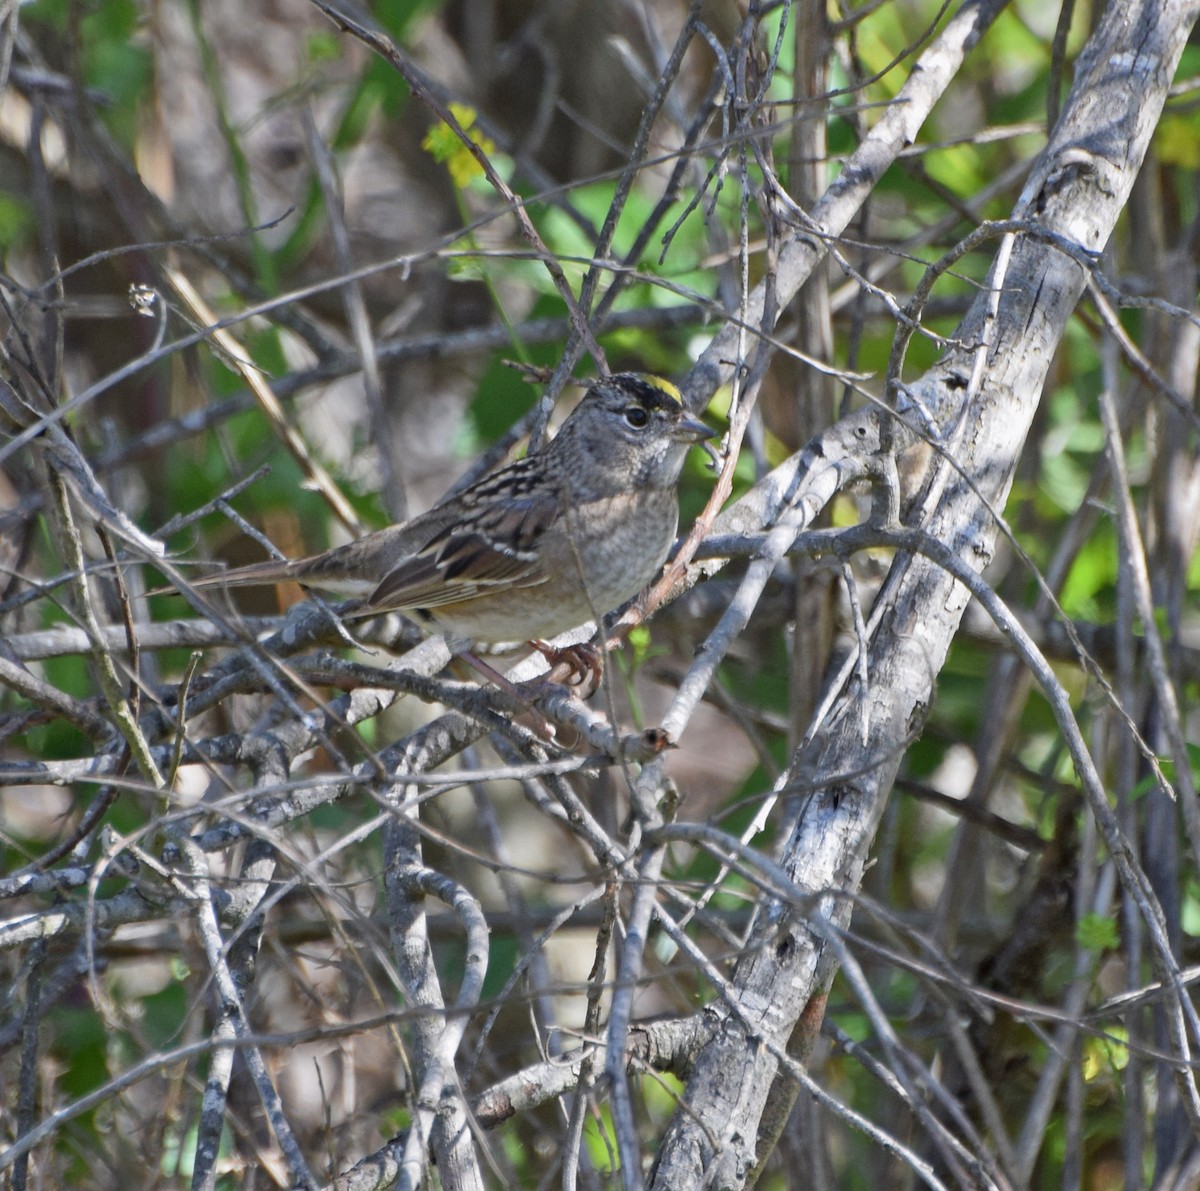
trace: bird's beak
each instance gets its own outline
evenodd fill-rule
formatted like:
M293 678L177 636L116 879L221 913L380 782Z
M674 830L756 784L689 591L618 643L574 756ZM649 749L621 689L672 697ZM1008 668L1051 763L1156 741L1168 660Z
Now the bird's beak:
M699 443L714 437L716 433L712 428L697 418L689 414L685 414L672 426L672 436L681 441L693 443Z

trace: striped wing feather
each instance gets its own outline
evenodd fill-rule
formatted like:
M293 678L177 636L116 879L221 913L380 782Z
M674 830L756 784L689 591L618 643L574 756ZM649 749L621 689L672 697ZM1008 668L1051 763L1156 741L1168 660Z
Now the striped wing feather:
M556 518L560 503L543 489L521 493L510 492L507 500L497 504L485 499L471 508L467 517L446 527L415 554L400 562L380 583L367 602L373 608L434 608L468 601L484 595L497 586L526 588L544 583L548 577L537 565L537 543Z

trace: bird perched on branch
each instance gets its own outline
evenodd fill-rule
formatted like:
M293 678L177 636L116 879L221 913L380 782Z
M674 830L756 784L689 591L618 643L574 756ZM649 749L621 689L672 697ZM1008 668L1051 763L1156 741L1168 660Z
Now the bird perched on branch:
M687 411L676 387L650 375L623 373L596 380L554 438L542 450L504 466L413 519L320 554L294 561L268 561L201 578L195 586L268 584L291 580L322 590L366 597L355 618L401 610L435 623L453 639L484 643L531 641L553 637L615 609L645 587L659 571L675 538L678 518L677 486L688 448L712 437L714 431Z

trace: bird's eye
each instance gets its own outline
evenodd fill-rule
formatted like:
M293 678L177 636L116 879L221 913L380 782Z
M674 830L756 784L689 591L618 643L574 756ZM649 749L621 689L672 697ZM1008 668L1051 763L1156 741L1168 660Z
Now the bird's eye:
M633 405L626 408L624 412L624 416L627 423L632 427L636 429L644 428L648 423L650 419L650 414L642 407L637 405Z

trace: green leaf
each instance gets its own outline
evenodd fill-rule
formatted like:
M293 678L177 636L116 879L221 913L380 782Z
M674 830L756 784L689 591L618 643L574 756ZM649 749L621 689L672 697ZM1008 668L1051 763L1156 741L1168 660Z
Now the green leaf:
M1119 935L1115 919L1105 915L1090 913L1081 917L1076 930L1076 941L1087 950L1097 953L1115 949L1119 944Z
M6 255L13 250L23 247L28 241L33 232L35 225L34 215L30 206L11 194L0 192L0 252Z
M430 128L422 142L422 147L437 161L446 165L457 188L462 189L475 177L484 174L484 168L460 137L459 132L444 121ZM477 116L475 109L463 104L451 103L448 108L465 135L485 156L490 157L495 151L495 144L491 139L473 129Z

